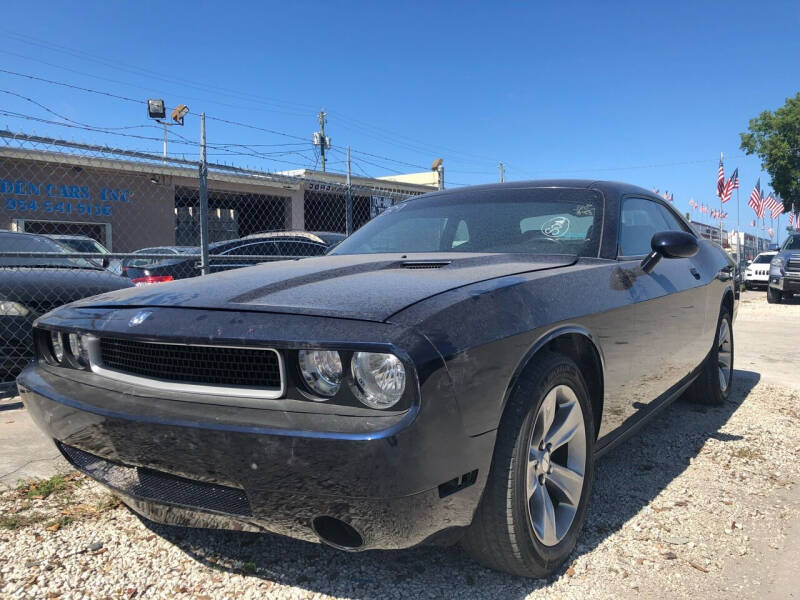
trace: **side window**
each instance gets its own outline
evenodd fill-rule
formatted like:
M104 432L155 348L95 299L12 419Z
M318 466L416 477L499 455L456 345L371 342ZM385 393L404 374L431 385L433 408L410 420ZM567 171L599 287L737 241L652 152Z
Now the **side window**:
M451 247L454 248L468 242L470 238L467 224L464 220L460 220L458 224L455 232Z
M651 239L654 234L661 231L673 229L682 230L677 221L666 209L655 202L641 198L628 197L623 200L620 223L619 242L619 254L625 256L635 256L649 253L651 249ZM667 217L671 218L672 222L667 221Z
M668 209L663 206L656 205L661 213L665 223L665 230L671 230L688 232L688 230L680 220Z
M277 255L278 253L274 243L270 242L259 242L235 247L224 252L223 254L255 256L270 256Z
M286 240L275 242L282 256L295 256L299 257L312 256L319 256L324 254L326 247L320 244L316 243L301 241Z

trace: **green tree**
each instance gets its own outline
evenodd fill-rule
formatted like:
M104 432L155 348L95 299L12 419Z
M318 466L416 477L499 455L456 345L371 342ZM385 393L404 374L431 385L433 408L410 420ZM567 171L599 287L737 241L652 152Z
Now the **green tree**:
M789 211L793 203L800 207L800 92L793 97L787 98L786 103L773 112L765 111L749 121L749 131L741 134L741 149L749 155L756 153L760 158L762 168L770 175L772 188L783 199L785 208Z

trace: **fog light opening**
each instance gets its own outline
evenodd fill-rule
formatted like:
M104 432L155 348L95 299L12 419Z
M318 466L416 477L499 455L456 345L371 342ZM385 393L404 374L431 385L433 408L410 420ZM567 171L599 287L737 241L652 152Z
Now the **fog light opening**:
M363 537L357 530L347 523L339 519L328 516L318 516L312 520L312 528L319 537L321 541L340 550L351 551L358 550L364 543Z

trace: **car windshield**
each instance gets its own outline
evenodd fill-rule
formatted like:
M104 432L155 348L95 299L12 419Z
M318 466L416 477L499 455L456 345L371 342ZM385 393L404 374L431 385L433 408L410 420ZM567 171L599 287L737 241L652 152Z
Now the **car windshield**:
M13 234L0 235L0 252L30 252L67 253L72 251L64 246L45 237ZM15 266L67 268L75 268L95 269L99 268L87 260L81 259L49 257L18 257L0 256L0 266L6 267Z
M133 267L142 268L159 262L159 259L149 258L127 258L123 260L123 266L128 267ZM172 248L166 247L157 247L153 248L145 248L134 251L134 254L156 254L170 256L174 256L179 253Z
M64 239L57 239L57 241L63 245L65 245L77 252L84 253L98 253L107 254L108 250L94 240L78 238L68 238Z
M757 256L753 263L758 264L770 263L774 255L766 255L762 254Z
M601 194L595 190L567 188L502 188L487 190L464 190L412 199L388 209L336 246L330 254L465 252L487 253L570 254L585 256L597 256L603 215L603 200Z
M800 250L800 236L792 236L787 239L783 246L782 250Z

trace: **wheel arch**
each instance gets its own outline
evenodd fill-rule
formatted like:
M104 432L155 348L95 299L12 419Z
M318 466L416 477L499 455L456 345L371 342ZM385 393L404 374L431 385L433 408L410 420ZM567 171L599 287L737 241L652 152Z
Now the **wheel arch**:
M603 410L605 362L602 351L594 336L586 329L578 325L565 325L549 331L540 337L525 354L515 370L505 392L503 400L503 412L520 376L540 352L549 351L567 356L576 362L581 368L581 373L587 386L592 406L595 432L596 437L599 433Z
M732 289L728 288L723 295L720 305L720 312L724 308L728 308L732 318L733 317L734 305L734 294Z

